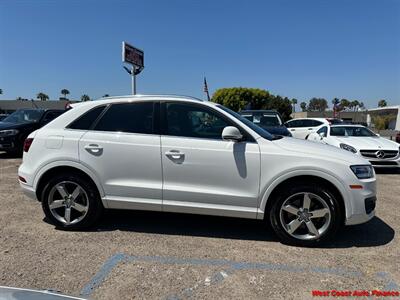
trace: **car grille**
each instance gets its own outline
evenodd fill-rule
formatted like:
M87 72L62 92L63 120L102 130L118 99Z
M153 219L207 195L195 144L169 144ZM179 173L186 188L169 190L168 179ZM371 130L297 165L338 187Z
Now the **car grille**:
M370 161L370 163L374 166L397 166L397 163L394 161Z
M399 152L398 150L380 150L376 149L378 150L360 150L361 155L368 158L373 158L384 159L393 158L397 156Z

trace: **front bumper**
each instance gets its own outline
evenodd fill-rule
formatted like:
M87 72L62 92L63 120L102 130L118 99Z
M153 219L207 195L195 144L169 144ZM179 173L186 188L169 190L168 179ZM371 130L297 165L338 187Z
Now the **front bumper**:
M7 136L5 137L0 137L0 151L15 151L19 149L22 147L19 142L17 138L17 136Z
M360 180L359 183L362 187L362 189L351 189L350 191L352 199L351 204L351 210L347 212L346 217L345 225L352 225L361 224L367 222L372 219L375 215L375 208L377 200L376 193L376 177L368 179Z
M387 159L377 160L372 160L370 159L369 161L374 168L400 168L400 158L391 160Z

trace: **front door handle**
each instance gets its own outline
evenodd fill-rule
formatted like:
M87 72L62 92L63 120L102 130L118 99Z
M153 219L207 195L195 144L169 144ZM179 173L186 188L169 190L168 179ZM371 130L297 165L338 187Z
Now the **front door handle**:
M308 130L313 130L313 128L308 128Z
M290 129L290 131L295 131L295 129Z
M96 144L89 144L84 146L85 150L86 150L90 153L97 155L101 154L101 153L103 149L100 145Z
M172 150L165 152L165 155L168 157L175 159L180 159L184 157L184 153L181 152L177 150Z

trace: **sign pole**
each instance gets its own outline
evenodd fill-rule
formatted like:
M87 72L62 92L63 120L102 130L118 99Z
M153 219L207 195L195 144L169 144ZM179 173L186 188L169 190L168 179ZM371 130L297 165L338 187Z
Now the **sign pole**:
M132 77L132 95L136 95L136 72L135 68L136 69L134 65L132 65L131 73Z
M136 95L136 75L138 75L144 68L144 52L141 50L130 45L123 41L122 46L122 61L131 65L131 70L124 66L124 69L132 76L131 81L131 86L132 84L131 91L132 95Z

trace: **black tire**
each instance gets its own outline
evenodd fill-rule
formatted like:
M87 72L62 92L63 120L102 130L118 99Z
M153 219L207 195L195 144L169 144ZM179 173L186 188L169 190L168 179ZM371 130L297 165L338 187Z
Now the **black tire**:
M87 228L95 224L101 216L104 210L99 193L96 186L90 181L83 176L73 173L65 173L67 174L58 175L50 179L43 189L41 196L42 207L47 219L57 227L66 230L74 230ZM77 184L83 189L86 194L85 197L85 201L88 206L87 212L79 222L71 224L63 223L54 216L49 206L49 195L55 186L62 182L69 182Z
M321 244L328 240L332 239L342 224L343 213L341 207L335 194L327 187L321 184L303 183L298 183L298 184L282 188L275 199L271 199L272 203L269 213L269 218L270 224L276 234L283 243L296 246L313 247ZM295 199L299 193L310 193L318 196L325 202L330 214L330 221L326 221L327 226L323 233L317 238L307 240L295 237L288 233L281 221L281 208L285 201L291 197L291 199ZM298 230L308 230L305 223L300 226ZM291 218L300 220L300 216L293 217ZM322 218L323 222L328 219Z

